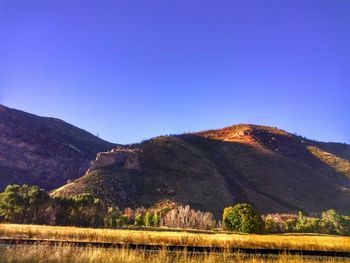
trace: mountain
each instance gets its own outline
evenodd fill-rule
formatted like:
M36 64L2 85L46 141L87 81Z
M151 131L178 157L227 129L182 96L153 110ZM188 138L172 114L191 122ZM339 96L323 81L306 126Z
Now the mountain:
M304 212L318 212L331 208L336 209L346 214L350 212L350 145L312 141L276 128L242 124L221 129L171 136L161 136L137 144L115 147L112 151L99 153L84 176L51 192L55 196L71 196L81 193L88 192L112 205L122 207L151 206L165 200L171 200L181 204L189 204L194 208L212 212L217 216L221 214L224 207L237 202L250 202L263 213L306 211Z
M10 108L0 105L0 191L8 184L33 184L38 185L48 190L54 189L67 183L68 180L73 180L83 175L98 152L105 151L116 146L85 131L58 119L53 118L41 117Z

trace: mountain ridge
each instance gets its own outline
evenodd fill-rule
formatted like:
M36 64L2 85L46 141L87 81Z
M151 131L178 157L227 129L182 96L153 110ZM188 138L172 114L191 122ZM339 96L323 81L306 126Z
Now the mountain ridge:
M126 145L113 144L102 140L91 134L59 119L39 116L0 106L0 188L4 188L7 184L36 184L51 191L52 196L71 196L88 192L101 199L109 206L117 206L121 208L142 206L149 207L168 200L180 204L188 204L195 208L220 214L223 207L239 202L250 202L263 213L307 211L311 213L333 208L347 214L350 209L350 145L341 143L320 142L302 137L277 128L267 126L250 124L240 124L217 129L166 136L160 136L138 143Z
M98 152L107 150L116 146L97 137L60 119L49 117L43 117L9 108L0 104L0 189L2 189L8 184L36 184L48 190L56 188L64 184L69 180L73 180L83 175L90 164L90 160L94 158Z
M279 129L266 126L241 124L220 129L169 136L159 136L141 143L117 148L110 152L100 154L94 162L100 165L90 167L86 174L72 183L53 191L54 196L66 196L89 192L110 204L123 207L140 205L149 206L166 199L190 205L196 208L210 211L217 215L221 212L223 207L238 202L250 202L263 212L295 212L300 209L309 212L317 212L334 207L342 212L350 210L350 146L346 144L317 142ZM135 167L128 167L127 163L136 163ZM116 161L104 162L104 158ZM130 155L124 155L128 150Z

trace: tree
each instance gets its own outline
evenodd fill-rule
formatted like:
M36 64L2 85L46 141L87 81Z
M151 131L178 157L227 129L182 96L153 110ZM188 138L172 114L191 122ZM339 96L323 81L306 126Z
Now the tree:
M170 210L163 210L160 212L161 216L159 224L161 226L176 228L201 229L209 229L213 228L216 224L212 214L208 212L202 212L198 210L191 209L189 205L186 206L179 206ZM162 211L166 211L165 213Z
M267 233L279 233L283 232L283 230L281 226L280 222L277 221L272 218L268 217L266 217L265 219L264 217L265 231Z
M121 214L118 208L110 207L109 207L107 212L104 218L104 225L107 227L116 227L117 225L117 220L120 216Z
M322 232L328 234L346 234L346 223L345 218L336 211L333 209L331 209L326 211L322 212L320 223L321 229Z
M143 226L143 220L144 220L142 216L142 214L137 214L135 217L134 225L139 226Z
M144 217L144 225L147 227L153 226L153 218L152 214L148 211L147 211Z
M264 227L264 223L261 216L250 204L246 204L242 203L243 204L238 204L225 208L223 214L223 226L227 229L231 231L235 231L243 233L261 233Z
M298 217L296 222L295 229L296 232L309 233L319 232L319 228L320 219L318 218L307 217L303 212L299 211L298 213Z
M124 226L128 225L128 217L124 215L121 215L117 220L117 226Z
M160 223L160 215L156 212L154 212L152 219L153 219L152 221L152 225L156 227L158 227Z
M17 185L8 185L3 193L0 194L0 217L7 221L15 223L42 223L40 219L40 210L41 206L45 204L49 200L49 196L47 192L37 186L31 186L25 185L21 186Z
M290 232L294 232L296 231L296 227L297 221L296 219L291 218L289 219L288 219L284 222L285 226L285 232L290 233Z
M18 185L8 185L3 193L1 193L0 198L0 215L4 220L15 223L21 223L23 217L24 211L24 206L23 201L20 194L20 188L22 188Z
M70 215L71 219L71 224L79 226L86 226L86 227L90 226L97 227L103 225L104 217L106 213L106 210L103 204L99 199L95 198L89 193L84 193L73 197L72 199L72 203Z

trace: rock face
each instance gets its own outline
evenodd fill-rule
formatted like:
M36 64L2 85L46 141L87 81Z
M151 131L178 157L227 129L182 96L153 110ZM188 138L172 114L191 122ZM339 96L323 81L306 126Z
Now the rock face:
M76 195L81 193L88 192L100 197L106 203L110 205L123 204L127 206L133 206L138 203L141 178L141 162L139 157L143 150L135 147L119 146L108 152L102 152L97 154L96 160L91 161L91 165L84 176L74 181L74 182L61 187L52 192L52 196L62 196L67 197Z
M99 155L85 175L72 183L57 189L54 193L58 196L69 196L85 192L89 192L110 204L121 207L134 206L151 206L163 200L171 200L177 203L188 204L195 208L212 212L219 217L224 207L237 202L248 202L253 204L262 212L267 213L296 212L300 210L308 212L317 212L332 208L348 214L350 210L350 146L345 144L315 142L275 128L252 125L238 125L222 129L175 136L161 136L126 148L120 147Z
M73 180L83 175L98 152L104 151L113 148L114 145L102 140L83 130L73 126L59 119L42 117L5 107L0 105L0 190L3 190L6 185L11 184L36 184L48 190L53 189L65 184L69 180Z
M137 154L140 150L136 148L134 149L129 147L119 146L115 148L108 152L102 152L98 153L95 160L91 161L91 165L87 172L89 173L95 170L103 168L114 165L122 165L124 169L129 170L140 170L140 165L139 160Z

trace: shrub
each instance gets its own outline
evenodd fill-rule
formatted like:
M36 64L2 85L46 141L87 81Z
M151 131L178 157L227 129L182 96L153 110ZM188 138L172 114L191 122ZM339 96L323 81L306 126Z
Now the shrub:
M189 205L185 206L179 206L168 211L161 217L159 225L162 226L177 228L202 229L212 229L216 224L212 214L208 212L202 212L198 210L191 209Z
M231 231L235 231L243 233L262 233L264 227L264 223L260 214L249 204L236 204L236 205L225 208L223 214L223 224L224 228Z

